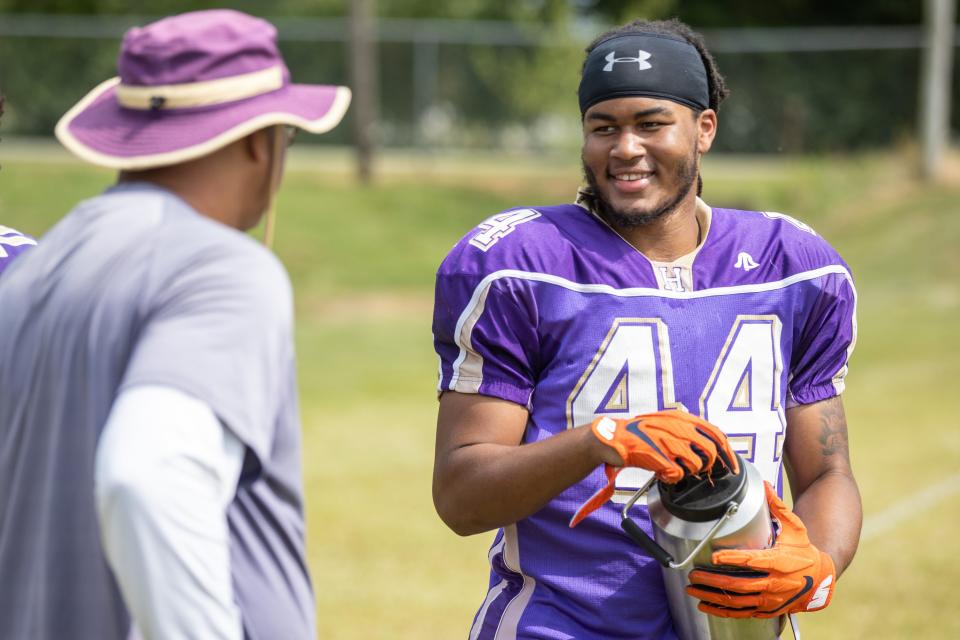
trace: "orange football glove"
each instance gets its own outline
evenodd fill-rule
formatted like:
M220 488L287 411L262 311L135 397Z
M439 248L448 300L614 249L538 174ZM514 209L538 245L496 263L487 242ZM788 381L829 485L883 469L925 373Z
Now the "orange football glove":
M700 418L678 409L640 415L627 420L619 420L607 417L596 418L591 425L592 432L600 441L614 448L623 460L623 466L644 468L653 472L659 479L672 485L688 474L697 475L705 470L709 474L718 457L724 466L737 472L738 468L736 458L723 432L717 427ZM579 508L571 520L570 527L574 527L587 516L608 501L615 493L615 479L622 467L604 465L608 483Z
M701 600L698 607L701 611L721 617L742 618L770 618L785 614L824 609L831 600L835 584L835 568L831 557L811 544L802 521L779 499L771 485L765 482L766 495L772 517L779 522L780 532L773 547L765 550L742 550L734 549L715 551L710 560L719 567L695 568L689 575L691 584L686 588L688 594Z

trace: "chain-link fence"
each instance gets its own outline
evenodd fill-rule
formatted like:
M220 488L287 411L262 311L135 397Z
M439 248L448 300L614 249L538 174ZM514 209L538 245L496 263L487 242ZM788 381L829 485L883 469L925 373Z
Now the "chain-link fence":
M434 148L539 149L573 148L579 145L580 127L575 95L584 46L592 33L533 31L509 23L385 20L378 24L380 143L389 146ZM721 111L718 149L746 152L787 152L838 151L889 146L914 135L918 115L921 31L919 27L721 30L704 33L732 92ZM0 85L8 100L2 130L9 134L49 136L59 116L94 85L113 75L120 35L130 26L147 22L146 17L0 16ZM347 21L340 19L277 19L282 49L296 82L348 83ZM348 144L349 125L319 139L322 144ZM954 116L960 107L955 67L953 87Z

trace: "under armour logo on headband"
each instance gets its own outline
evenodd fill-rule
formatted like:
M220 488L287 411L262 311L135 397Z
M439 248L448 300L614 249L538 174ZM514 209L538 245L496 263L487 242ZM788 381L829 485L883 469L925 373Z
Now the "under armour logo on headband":
M652 68L652 66L647 60L652 57L652 54L642 50L638 50L638 58L626 57L616 58L616 51L611 51L606 57L607 64L603 67L603 71L608 72L612 72L615 64L622 62L637 62L639 70L643 70Z
M595 103L612 99L633 96L646 96L662 100L670 100L696 110L708 109L710 102L709 85L705 66L696 47L679 36L641 32L627 32L601 41L590 51L584 64L578 94L581 116ZM657 64L650 64L655 59Z

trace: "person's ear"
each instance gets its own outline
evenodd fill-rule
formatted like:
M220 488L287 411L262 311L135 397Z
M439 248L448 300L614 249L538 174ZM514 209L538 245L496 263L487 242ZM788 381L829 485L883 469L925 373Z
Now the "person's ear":
M697 149L700 154L705 154L710 150L712 143L717 132L718 121L716 112L711 109L706 109L699 114L697 118Z
M271 145L272 141L270 127L253 132L244 138L244 150L247 157L256 164L265 164L269 163L271 154Z

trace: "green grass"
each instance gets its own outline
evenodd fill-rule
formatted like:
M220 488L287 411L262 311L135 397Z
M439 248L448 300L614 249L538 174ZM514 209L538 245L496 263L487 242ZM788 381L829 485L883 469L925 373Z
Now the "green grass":
M459 539L437 520L430 499L436 367L429 330L434 269L456 239L476 222L505 207L571 200L578 176L576 159L390 157L378 186L361 190L349 179L347 157L334 153L295 157L280 200L277 251L290 270L297 296L297 336L304 435L310 566L314 576L322 638L335 639L463 638L486 589L485 551L491 535ZM811 224L843 253L858 282L860 331L846 396L853 460L868 517L960 470L960 395L956 391L960 373L960 180L956 175L935 187L918 184L906 174L904 157L890 155L853 158L713 158L706 164L706 197L711 204L782 210ZM960 527L960 494L954 494L889 531L863 541L858 556L840 582L833 604L822 613L800 616L805 638L960 638L952 587L960 580L960 563L949 542ZM5 155L0 176L0 222L39 235L78 200L94 194L111 181L111 174L64 162L56 152L47 157Z

